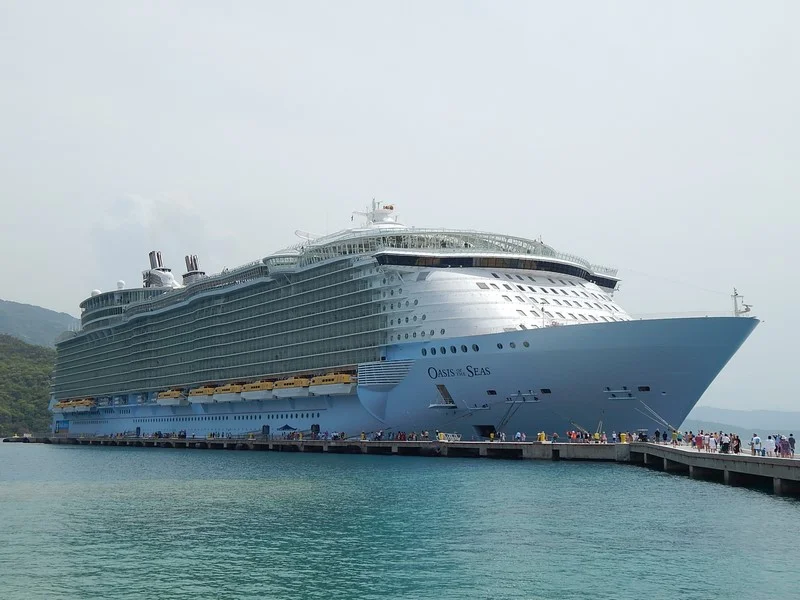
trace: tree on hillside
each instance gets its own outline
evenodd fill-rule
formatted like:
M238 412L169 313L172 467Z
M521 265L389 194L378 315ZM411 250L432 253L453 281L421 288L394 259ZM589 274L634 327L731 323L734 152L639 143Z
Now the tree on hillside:
M48 348L27 344L9 335L0 334L0 435L4 436L35 431L44 431L49 429L51 419L48 410L48 404L50 389L50 378L55 364L55 351Z

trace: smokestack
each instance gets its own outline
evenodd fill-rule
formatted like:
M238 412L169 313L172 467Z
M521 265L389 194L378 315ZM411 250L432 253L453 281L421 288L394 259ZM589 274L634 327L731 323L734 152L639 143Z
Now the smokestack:
M151 269L155 269L157 265L156 264L156 253L155 251L151 251L150 253L149 251L149 257L150 267Z
M185 256L185 261L187 272L193 271L192 266L191 257L188 255Z
M199 270L199 266L197 254L192 256L193 262L193 266L194 270Z
M157 263L158 268L162 268L163 266L163 262L162 258L161 251L157 251L156 253Z

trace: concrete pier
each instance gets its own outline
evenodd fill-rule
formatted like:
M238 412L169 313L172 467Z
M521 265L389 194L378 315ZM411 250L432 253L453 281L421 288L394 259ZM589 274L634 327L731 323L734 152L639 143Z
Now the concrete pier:
M409 441L388 440L384 441L344 440L304 440L270 439L258 436L242 438L174 438L96 437L60 435L24 438L26 442L35 443L96 446L125 446L170 448L361 454L374 454L398 456L460 457L521 460L583 461L631 463L670 473L687 475L691 478L770 491L777 495L800 496L800 460L756 456L698 452L689 448L649 443L614 444L527 442L452 441L427 440ZM3 441L19 441L15 438Z
M389 440L382 441L344 440L303 440L269 439L261 437L237 438L163 438L60 436L45 436L29 439L35 443L100 446L124 446L197 449L213 449L360 454L370 454L418 456L462 457L508 459L625 462L629 462L629 446L625 444L588 444L528 442L450 441L428 440L407 441Z
M630 448L630 461L635 464L639 464L672 473L688 474L690 478L717 481L727 485L749 487L770 490L777 495L785 495L800 496L800 460L771 457L752 456L747 454L729 454L700 452L686 447L678 447L649 443L631 443Z

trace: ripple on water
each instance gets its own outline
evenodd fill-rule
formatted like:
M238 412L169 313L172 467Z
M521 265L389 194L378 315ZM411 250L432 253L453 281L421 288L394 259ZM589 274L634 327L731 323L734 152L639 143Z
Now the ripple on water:
M0 562L4 597L47 598L187 598L218 597L381 598L571 598L587 594L601 599L646 595L655 598L728 590L736 597L771 592L792 595L800 582L790 552L775 552L774 541L797 529L800 503L752 491L701 482L623 465L262 453L116 448L69 448L33 445L0 445Z

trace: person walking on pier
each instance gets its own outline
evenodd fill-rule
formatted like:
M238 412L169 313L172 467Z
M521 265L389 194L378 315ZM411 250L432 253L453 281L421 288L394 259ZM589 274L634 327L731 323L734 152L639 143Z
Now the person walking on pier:
M796 441L794 436L791 432L788 439L788 441L790 448L790 457L794 459Z
M770 457L774 457L775 455L776 444L774 439L772 435L768 435L768 437L764 445L766 453L766 455Z
M760 454L761 448L761 439L755 432L752 437L750 442L751 450L751 454L755 456L755 455Z

